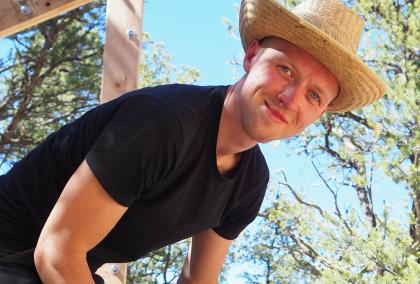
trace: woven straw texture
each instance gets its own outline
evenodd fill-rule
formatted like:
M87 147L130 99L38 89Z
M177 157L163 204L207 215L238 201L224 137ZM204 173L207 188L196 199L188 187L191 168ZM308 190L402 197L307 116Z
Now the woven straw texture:
M340 93L330 105L329 112L343 112L362 107L382 97L386 90L386 85L356 54L364 24L363 20L337 0L308 0L295 7L291 12L282 7L276 0L243 0L241 5L240 18L240 32L243 46L245 50L255 40L259 40L269 36L279 37L285 39L310 53L327 67L336 77L340 86Z

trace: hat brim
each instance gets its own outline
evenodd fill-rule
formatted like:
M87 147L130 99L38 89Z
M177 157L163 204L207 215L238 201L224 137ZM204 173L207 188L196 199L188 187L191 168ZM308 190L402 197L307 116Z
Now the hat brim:
M262 39L270 36L282 38L310 53L329 69L335 76L340 86L340 92L327 109L328 112L344 112L362 107L378 99L383 96L386 90L386 85L361 59L345 48L334 39L313 25L290 12L280 5L276 0L256 1L243 0L242 2L240 16L240 33L243 47L246 51L253 41Z

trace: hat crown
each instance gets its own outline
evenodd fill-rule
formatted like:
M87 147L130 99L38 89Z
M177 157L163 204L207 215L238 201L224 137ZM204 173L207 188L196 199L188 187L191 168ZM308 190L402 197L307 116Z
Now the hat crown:
M292 10L292 13L310 23L334 39L354 54L356 53L364 26L364 21L353 12L340 2L335 0L309 0L301 3Z

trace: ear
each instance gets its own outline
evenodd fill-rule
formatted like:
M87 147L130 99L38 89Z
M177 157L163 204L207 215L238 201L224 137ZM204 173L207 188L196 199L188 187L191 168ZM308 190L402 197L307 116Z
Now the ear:
M253 62L253 59L256 58L257 52L260 48L261 47L260 43L256 40L254 41L253 41L246 51L245 56L243 62L243 67L245 72L248 73L250 69Z

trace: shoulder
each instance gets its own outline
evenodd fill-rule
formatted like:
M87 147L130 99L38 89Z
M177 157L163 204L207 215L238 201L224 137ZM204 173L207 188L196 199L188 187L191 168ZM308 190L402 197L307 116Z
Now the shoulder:
M114 106L114 112L85 157L88 164L95 177L110 195L122 205L127 206L136 200L144 191L164 178L174 169L179 161L179 156L183 146L182 127L177 117L169 107L158 99L152 96L133 91L113 101L109 102L109 106Z
M128 122L134 120L139 122L145 120L138 120L147 117L151 119L166 119L164 118L174 119L174 112L161 100L139 89L124 94L112 100L102 104L92 109L82 116L82 118L88 117L89 120L100 121L105 124L111 121L118 121L123 120Z
M110 101L96 107L87 113L100 113L102 116L111 117L119 110L127 110L148 107L152 111L168 111L174 114L182 113L183 109L185 111L203 108L207 108L210 104L217 104L223 101L228 86L200 86L180 84L169 84L139 89L128 92ZM177 111L179 109L182 111Z
M156 123L154 130L176 126L176 128L180 127L179 119L171 107L159 98L147 92L143 92L143 89L138 89L127 93L121 96L98 107L95 111L108 117L109 122L116 124L123 123L126 125L135 125L139 124L146 126Z
M151 95L155 97L159 98L164 101L169 101L176 96L179 99L184 99L186 100L194 98L196 99L200 96L204 98L207 96L211 97L217 95L217 93L224 90L228 86L203 86L183 84L168 84L166 85L162 85L150 87L146 87L132 92L135 93L139 93ZM178 96L183 96L179 98Z
M212 111L213 108L218 108L223 104L224 98L227 88L227 86L202 86L179 84L172 84L168 85L164 85L140 89L133 92L136 94L140 94L147 95L159 100L168 107L182 120L191 119L191 116L198 115L202 115L204 110Z

